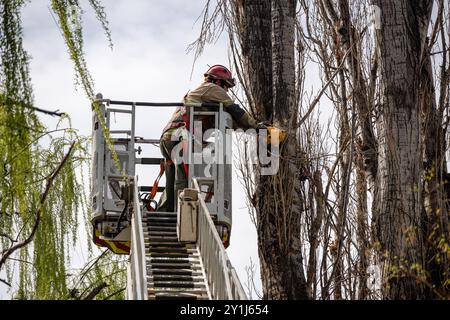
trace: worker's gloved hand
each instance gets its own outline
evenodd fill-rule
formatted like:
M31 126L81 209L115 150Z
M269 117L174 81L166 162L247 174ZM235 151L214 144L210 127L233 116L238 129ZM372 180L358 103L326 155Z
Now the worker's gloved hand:
M256 127L258 128L256 129L266 129L271 125L267 122L259 122Z

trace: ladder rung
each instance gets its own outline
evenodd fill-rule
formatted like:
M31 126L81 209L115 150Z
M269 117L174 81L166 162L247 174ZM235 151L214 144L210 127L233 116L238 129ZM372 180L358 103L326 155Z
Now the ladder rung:
M172 292L174 293L149 293L149 299L152 300L181 300L179 299L188 300L204 300L208 299L207 295L200 295L184 293L176 293Z
M138 189L139 191L144 192L151 192L153 187L151 186L139 186ZM162 186L158 186L158 192L163 192L165 188L165 187Z
M149 241L148 243L146 240L145 245L147 247L154 247L159 248L163 247L178 248L190 248L190 249L194 248L194 245L192 244L188 244L177 242L153 242Z
M109 133L112 134L130 134L131 136L131 130L110 130Z
M142 218L143 219L151 217L175 217L177 216L177 212L171 212L153 211L147 211L146 208L144 208Z
M146 248L149 252L156 253L179 253L184 254L182 253L191 254L198 254L197 250L194 249L170 247L146 247Z
M201 295L206 294L206 290L201 288L166 288L150 287L152 288L148 288L148 292L151 293L163 292L168 293L186 293L197 294Z
M158 227L172 227L176 228L176 221L156 221L158 222L153 222L147 223L147 225L143 227L146 228L147 228L151 226ZM144 233L148 233L150 230L146 229L148 230L144 230Z
M154 268L159 269L193 269L198 270L200 269L200 265L187 263L152 263L151 266L149 266L150 269Z
M158 144L160 143L160 139L147 139L136 137L135 139L135 143L138 144Z
M205 287L204 283L198 283L190 281L170 281L163 280L165 281L153 281L147 285L156 288L200 288L205 289Z
M185 258L199 258L199 256L197 253L189 252L155 252L147 251L147 253L146 255L151 257L158 258L168 258L173 257L180 258L184 257Z
M130 110L121 109L113 108L108 108L108 111L111 113L121 113L132 114L132 111Z
M154 216L156 217L151 217L143 218L143 221L148 223L151 222L176 222L177 220L177 218L176 217L172 217Z
M137 164L150 165L160 165L161 161L164 161L164 158L150 158L145 157L141 158L136 158L136 162Z
M184 258L168 257L166 258L162 257L158 257L146 256L146 260L156 264L158 263L162 263L177 264L177 263L182 264L199 264L199 260L195 258Z
M159 274L155 275L148 275L147 279L154 282L157 281L189 281L194 282L203 281L203 278L199 276L186 275L166 274Z
M150 231L171 231L176 232L176 226L153 226L152 225L145 227Z
M201 272L199 271L186 268L187 269L177 269L157 268L147 268L148 273L149 271L149 276L154 276L156 275L161 276L165 275L165 276L169 275L192 276L192 277L197 276L202 276Z

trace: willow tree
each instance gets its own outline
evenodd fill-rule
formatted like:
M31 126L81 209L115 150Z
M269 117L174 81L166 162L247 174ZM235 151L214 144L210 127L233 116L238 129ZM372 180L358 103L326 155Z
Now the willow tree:
M78 213L86 209L83 185L75 172L88 158L85 139L77 135L76 130L72 129L68 117L64 114L39 108L34 105L31 80L29 74L29 56L23 46L21 20L21 11L27 2L22 0L1 0L0 5L0 271L7 276L1 279L0 285L11 285L12 280L18 279L18 289L14 297L22 299L57 299L69 296L67 280L67 268L70 257L71 245L75 243L79 222ZM74 62L77 77L90 100L93 96L93 83L86 66L83 53L83 35L81 21L82 10L78 1L51 0L51 7L58 18L59 26L65 39L71 58ZM90 0L89 3L96 13L109 38L109 32L103 8L97 0ZM61 120L56 128L50 129L46 128L37 115L39 112L44 116L59 116Z

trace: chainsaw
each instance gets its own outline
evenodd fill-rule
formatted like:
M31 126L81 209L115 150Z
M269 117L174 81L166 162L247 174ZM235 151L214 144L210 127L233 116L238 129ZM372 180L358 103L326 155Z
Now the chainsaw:
M268 133L267 140L267 144L271 144L272 138L278 136L278 139L279 143L283 143L286 137L286 131L282 129L273 126L269 126L267 127Z
M278 136L278 142L280 143L284 142L284 141L286 137L286 131L280 128L278 128L270 124L265 123L261 123L260 125L259 123L259 129L266 129L267 131L266 143L271 145L272 137Z

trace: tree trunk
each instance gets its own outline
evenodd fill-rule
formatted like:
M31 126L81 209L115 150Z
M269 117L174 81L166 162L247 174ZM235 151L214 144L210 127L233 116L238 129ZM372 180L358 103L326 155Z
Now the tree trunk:
M419 299L424 297L424 286L417 281L416 270L424 267L423 239L421 229L421 202L420 179L421 165L419 111L419 95L420 63L429 19L430 1L391 0L376 0L375 4L381 8L381 30L376 33L380 55L382 86L382 99L379 119L377 124L379 132L379 144L376 210L373 214L375 219L376 236L381 245L380 260L382 264L383 282L383 297L390 299Z
M332 276L334 284L334 299L339 300L343 299L342 291L343 271L343 258L342 254L347 211L349 183L348 176L351 163L351 148L349 143L351 135L350 124L347 112L348 108L347 99L347 91L344 72L341 70L339 73L340 97L338 113L339 135L339 152L341 155L339 162L340 177L336 192L338 200L337 207L338 212L335 227L335 248L332 252L333 258L333 265ZM339 66L342 63L339 57L337 60Z
M257 176L257 187L254 201L257 217L258 248L261 265L261 274L264 299L308 299L301 251L300 224L301 211L298 154L298 145L296 137L296 120L298 116L298 107L295 100L296 81L295 76L295 0L271 1L246 0L233 2L234 19L237 23L237 35L241 48L241 55L248 99L253 105L253 113L258 115L260 120L271 121L287 130L288 139L280 150L281 155L278 174L271 176Z
M244 80L248 89L247 96L251 103L250 107L254 114L258 115L260 120L267 120L272 118L273 108L272 75L271 53L272 43L271 36L272 32L271 15L271 6L270 1L247 0L242 7L238 5L235 6L235 17L237 17L238 30L241 31L237 34L239 41L243 62L243 74Z
M368 225L367 188L367 184L364 166L364 160L362 155L358 153L356 160L356 179L357 223L357 228L358 260L357 272L358 284L358 300L364 300L368 298L369 292L367 286L367 269L369 266L370 257L369 252L370 247L369 245L370 241L368 231Z
M323 190L323 185L321 176L322 172L320 171L315 171L313 175L314 194L316 205L316 214L312 222L309 233L310 251L308 262L307 277L307 282L308 294L314 301L316 297L317 278L316 276L317 270L317 259L316 255L318 254L317 250L320 244L319 233L321 227L324 219L325 213L325 209L326 201Z
M448 259L445 255L440 258L439 247L439 239L443 236L448 240L448 210L446 205L445 184L446 163L445 158L445 146L444 139L445 133L441 126L442 122L442 116L438 111L436 99L432 67L431 61L431 57L428 52L422 67L420 91L420 109L422 117L422 128L425 166L424 171L424 184L423 197L424 201L423 216L423 220L426 256L426 263L425 267L429 274L429 278L428 282L436 286L427 292L428 298L435 299L440 297L437 294L441 289L446 280L445 273L448 269L449 264Z

